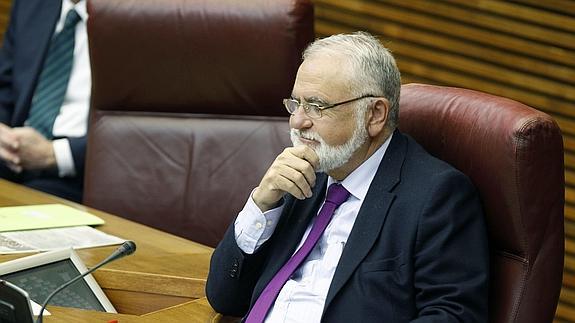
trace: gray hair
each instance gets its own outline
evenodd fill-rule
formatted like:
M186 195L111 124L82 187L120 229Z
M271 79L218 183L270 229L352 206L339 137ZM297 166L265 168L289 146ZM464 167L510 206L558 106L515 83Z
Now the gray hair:
M400 72L390 51L382 45L378 39L366 32L357 32L349 34L338 34L325 38L316 40L306 48L303 54L303 59L320 54L334 55L338 57L345 57L353 71L352 73L350 86L353 94L359 96L370 94L385 97L390 102L390 110L388 118L388 129L395 129L397 125L399 116L399 100L401 84Z

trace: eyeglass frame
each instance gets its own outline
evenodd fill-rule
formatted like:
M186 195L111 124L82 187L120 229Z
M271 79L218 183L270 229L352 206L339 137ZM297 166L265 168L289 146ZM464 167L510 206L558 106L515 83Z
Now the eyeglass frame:
M373 95L371 94L367 94L362 96L340 102L323 106L316 103L302 102L298 100L293 98L283 99L284 106L290 115L294 115L299 107L303 107L305 114L309 117L313 119L318 119L322 117L322 111L359 100L366 98L375 98L380 96ZM310 110L310 106L314 106L318 112L320 116L313 117L309 114ZM289 101L298 103L296 108L292 113L288 107Z

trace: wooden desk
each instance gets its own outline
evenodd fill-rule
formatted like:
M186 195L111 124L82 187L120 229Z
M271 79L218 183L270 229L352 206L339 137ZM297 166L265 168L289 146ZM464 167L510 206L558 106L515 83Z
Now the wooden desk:
M137 247L135 254L111 263L92 274L120 314L114 314L51 306L47 306L52 315L45 318L44 322L106 322L116 318L120 323L133 322L225 322L234 320L223 318L212 310L205 298L204 290L212 248L115 216L15 184L0 179L0 206L10 206L55 203L65 204L94 214L104 219L106 224L96 227L102 231L126 239L136 241ZM118 247L114 246L78 250L78 254L89 268L104 259ZM0 262L24 256L22 255L0 255Z

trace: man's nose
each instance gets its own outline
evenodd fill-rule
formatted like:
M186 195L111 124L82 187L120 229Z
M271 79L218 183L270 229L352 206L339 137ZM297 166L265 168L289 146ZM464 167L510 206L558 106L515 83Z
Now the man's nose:
M313 124L312 120L309 117L305 112L304 108L300 105L298 108L290 117L289 123L291 128L298 129L306 129L310 128Z

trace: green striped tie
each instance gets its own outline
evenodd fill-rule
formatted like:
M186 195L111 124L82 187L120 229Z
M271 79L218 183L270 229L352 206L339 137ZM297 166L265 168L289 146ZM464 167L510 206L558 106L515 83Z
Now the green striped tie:
M56 35L52 39L37 85L32 102L27 122L27 125L34 128L49 139L53 138L52 130L54 123L64 99L70 77L74 56L75 30L75 26L81 19L77 12L72 8L67 14L63 29Z

